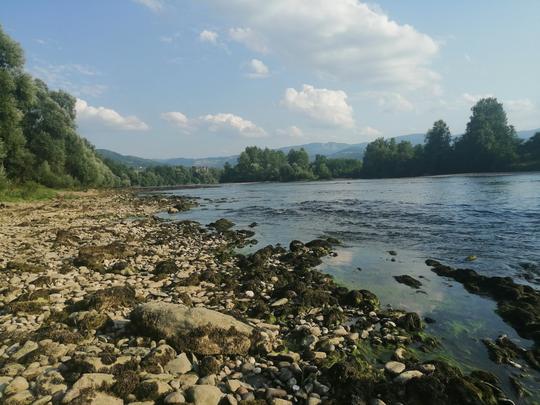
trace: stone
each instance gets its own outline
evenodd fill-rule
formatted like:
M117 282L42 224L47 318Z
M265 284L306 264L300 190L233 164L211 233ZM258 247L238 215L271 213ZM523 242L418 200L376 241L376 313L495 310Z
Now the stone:
M186 354L182 353L176 358L168 362L164 367L165 372L172 374L185 374L192 370L192 365Z
M234 379L229 379L226 384L227 388L231 393L235 393L242 385L242 383L240 380Z
M400 374L404 371L406 367L403 363L395 361L390 361L385 364L385 370L390 373L396 375Z
M410 370L402 373L395 378L394 381L398 383L405 383L414 378L419 378L423 377L423 373L417 370Z
M277 300L270 305L273 307L277 307L282 306L288 303L288 299L286 298L282 298Z
M108 394L101 392L96 392L92 394L92 397L89 402L84 402L90 405L123 405L124 403L125 402L118 398Z
M82 375L73 385L63 398L61 403L69 403L76 398L81 395L82 391L90 389L101 389L114 386L115 381L115 377L111 374L99 373L88 373Z
M188 400L196 405L218 405L223 395L220 389L214 386L210 385L197 385L190 387L187 391Z
M162 302L153 302L137 306L131 313L131 319L135 327L141 332L158 339L166 339L169 344L178 350L183 350L203 355L228 354L246 354L251 346L250 338L253 332L252 327L228 315L201 307L189 308L181 305Z
M27 390L26 390L19 392L5 399L3 403L5 405L26 405L32 403L34 398L31 392ZM2 399L1 396L0 399Z
M181 404L186 402L186 400L183 394L179 391L176 391L169 394L165 397L164 402L166 404Z
M28 354L34 351L39 347L37 343L29 340L18 350L11 357L13 360L18 361Z
M274 398L272 401L272 405L292 405L294 404L290 401L284 399L278 398Z
M5 388L3 393L5 396L9 396L26 390L29 388L29 384L27 380L25 378L18 376L20 377L15 377Z

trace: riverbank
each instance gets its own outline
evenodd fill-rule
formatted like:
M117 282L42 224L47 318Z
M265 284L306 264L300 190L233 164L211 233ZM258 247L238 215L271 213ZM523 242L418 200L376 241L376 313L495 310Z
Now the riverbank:
M421 319L414 313L382 309L375 295L365 290L350 291L335 284L330 277L313 269L325 255L332 254L335 240L316 240L309 243L291 242L289 249L266 247L250 255L236 255L235 249L250 242L253 231L235 231L227 220L218 221L208 228L189 221L171 222L156 218L156 213L186 211L197 202L184 197L136 196L127 192L88 192L70 198L37 203L10 204L0 209L0 342L0 402L8 404L46 404L50 403L103 404L141 403L250 404L407 404L511 404L497 387L496 377L482 371L465 376L457 369L439 361L418 360L418 351L427 352L438 343L424 333Z

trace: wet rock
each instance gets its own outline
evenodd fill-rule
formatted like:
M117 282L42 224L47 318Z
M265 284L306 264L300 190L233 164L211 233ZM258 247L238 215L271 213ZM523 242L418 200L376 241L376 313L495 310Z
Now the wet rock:
M410 332L416 332L422 330L422 323L420 318L418 314L410 312L405 314L405 315L398 319L398 325L404 329Z
M428 262L433 266L431 270L440 276L451 278L463 284L468 291L475 294L487 295L494 299L497 303L498 308L497 313L519 333L522 337L534 340L536 344L540 344L540 292L529 286L515 283L510 277L489 277L480 275L472 269L455 269L438 263Z
M398 276L394 276L394 279L398 282L402 284L404 284L412 288L417 289L421 287L422 283L418 280L408 275L402 275Z
M421 372L417 370L410 370L402 373L397 376L394 380L395 382L400 383L406 383L412 379L416 378L420 378L424 376L425 375Z
M400 374L404 371L406 367L404 363L394 361L390 361L385 364L385 370L390 373L396 375Z
M251 346L250 338L253 332L253 328L231 317L212 310L201 308L187 308L180 305L159 302L140 305L131 312L131 320L139 332L161 339L165 339L175 348L180 351L188 351L203 355L226 354L246 354Z
M234 223L224 218L222 218L208 225L210 227L215 229L219 232L223 233L223 232L227 231L235 225Z

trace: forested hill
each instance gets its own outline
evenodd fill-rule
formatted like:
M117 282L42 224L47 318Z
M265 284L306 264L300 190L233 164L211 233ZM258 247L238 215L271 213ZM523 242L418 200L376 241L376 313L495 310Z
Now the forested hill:
M19 44L12 40L0 27L0 189L10 183L21 183L32 181L51 187L96 186L110 186L116 183L117 178L96 154L91 144L77 134L75 120L75 98L63 91L52 91L41 81L24 72L24 54Z

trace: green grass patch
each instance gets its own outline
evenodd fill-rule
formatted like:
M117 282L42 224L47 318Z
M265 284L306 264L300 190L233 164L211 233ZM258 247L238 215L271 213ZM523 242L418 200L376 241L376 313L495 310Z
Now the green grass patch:
M58 196L59 192L60 191L51 189L33 182L29 182L19 185L8 185L4 189L0 189L0 202L24 202L50 200ZM66 197L70 198L69 193Z

